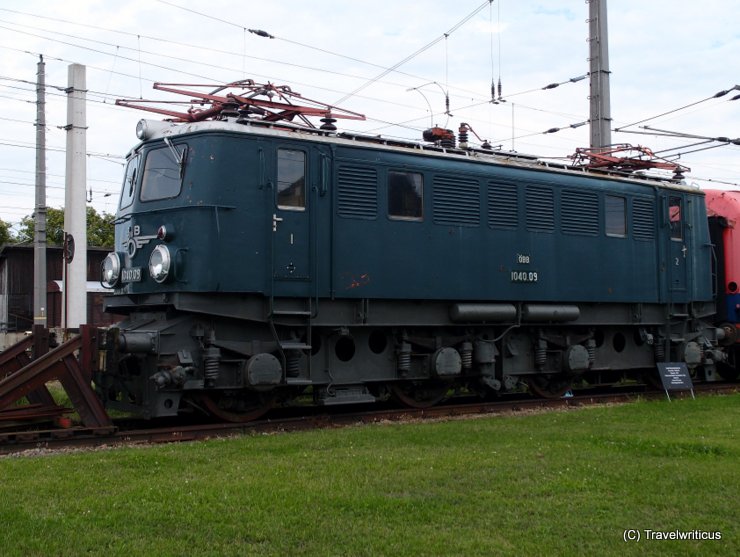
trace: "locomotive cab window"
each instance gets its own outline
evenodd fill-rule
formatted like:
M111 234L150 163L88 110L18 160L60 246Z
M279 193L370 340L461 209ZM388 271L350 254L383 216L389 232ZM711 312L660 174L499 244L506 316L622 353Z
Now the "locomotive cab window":
M131 205L135 196L136 182L140 157L137 155L129 160L126 167L120 200L119 207L122 209Z
M278 149L277 158L277 204L279 208L291 210L304 210L306 205L305 190L306 160L306 156L303 151L284 149Z
M151 150L146 156L143 172L140 197L141 201L152 201L176 197L181 191L183 172L187 150L187 145L174 145L170 144L160 148Z
M607 195L605 197L605 231L608 236L625 237L627 232L626 221L626 201L624 197Z
M681 198L676 196L671 196L669 199L669 220L671 235L671 239L676 240L683 240L682 214L682 207Z
M417 173L397 171L388 171L388 216L393 219L414 220L422 220L423 212L423 178L421 174Z

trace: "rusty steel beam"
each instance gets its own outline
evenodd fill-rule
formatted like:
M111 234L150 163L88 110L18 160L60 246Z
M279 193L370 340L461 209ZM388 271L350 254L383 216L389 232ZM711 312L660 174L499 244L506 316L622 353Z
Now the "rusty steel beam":
M113 431L113 425L102 404L92 388L91 379L94 361L94 334L88 327L82 326L83 334L72 339L30 362L0 381L0 409L4 409L42 387L49 381L58 380L62 385L85 426L91 428L109 428ZM79 350L85 362L81 365L74 355Z
M42 325L34 325L32 334L0 353L0 379L28 365L32 361L31 353L35 358L49 351L49 331ZM28 403L46 406L56 406L55 401L44 384L27 395Z
M23 406L13 407L6 409L0 410L0 423L9 422L21 422L31 420L36 420L40 418L57 418L66 413L72 412L73 410L56 405L50 406L35 404L30 404Z

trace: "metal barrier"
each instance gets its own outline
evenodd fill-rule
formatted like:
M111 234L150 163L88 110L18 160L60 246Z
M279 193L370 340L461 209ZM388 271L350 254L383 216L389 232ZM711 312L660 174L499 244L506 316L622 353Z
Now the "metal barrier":
M46 387L47 383L55 380L60 382L85 427L105 431L112 431L114 427L92 385L92 375L96 359L98 329L83 324L79 335L49 351L49 331L43 327L34 327L33 334L0 354L0 389L0 420L24 420L64 413L68 410L57 405ZM29 401L29 405L13 405L24 398ZM32 348L33 359L28 353Z

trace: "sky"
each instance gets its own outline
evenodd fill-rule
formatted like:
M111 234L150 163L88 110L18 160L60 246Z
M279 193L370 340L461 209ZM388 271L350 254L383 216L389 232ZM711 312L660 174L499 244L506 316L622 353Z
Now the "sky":
M0 4L0 218L17 228L22 218L34 212L37 62L42 54L46 65L47 207L62 208L64 201L66 97L69 64L86 66L87 106L87 186L89 203L100 212L115 213L126 153L136 145L135 126L140 118L161 118L114 104L120 98L183 100L152 89L153 82L221 84L247 79L287 86L304 96L367 115L365 121L339 121L339 129L420 141L422 130L435 124L455 130L464 121L482 138L503 149L563 160L589 143L588 125L569 127L589 120L588 79L574 80L588 73L588 4L582 0L386 0L360 1L334 0L284 0L280 2L161 0L76 0L72 2L3 0ZM613 142L643 145L664 156L681 155L679 162L691 168L686 180L702 187L740 188L740 146L705 141L701 138L739 138L740 89L713 99L715 94L740 85L740 0L706 0L680 3L673 0L608 0L610 92ZM503 102L491 103L491 81L501 82ZM260 37L249 29L264 30L274 38ZM699 138L677 137L666 132L694 135ZM551 83L562 83L558 88L542 89Z

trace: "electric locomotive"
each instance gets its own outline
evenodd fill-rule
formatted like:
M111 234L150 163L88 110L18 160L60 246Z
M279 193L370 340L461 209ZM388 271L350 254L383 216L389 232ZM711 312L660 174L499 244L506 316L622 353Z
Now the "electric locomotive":
M465 125L458 142L448 130L431 129L422 143L338 132L334 124L338 109L326 106L310 113L325 117L319 129L305 125L307 112L269 97L261 106L254 103L263 89L251 88L253 95L203 96L211 105L203 118L190 112L167 121L141 120L137 131L141 141L129 154L116 222L116 246L103 264L102 283L111 290L105 308L126 317L108 331L105 364L94 380L106 405L150 417L170 416L199 408L227 420L250 420L273 406L305 397L320 405L368 403L392 396L412 406L429 406L455 392L497 393L526 388L542 396L560 396L577 384L612 384L625 379L651 379L657 361L685 362L695 376L714 381L725 362L726 327L716 326L711 242L703 192L682 183L596 172L469 144Z

